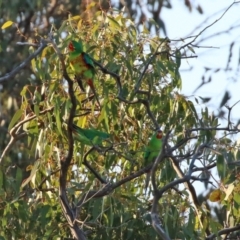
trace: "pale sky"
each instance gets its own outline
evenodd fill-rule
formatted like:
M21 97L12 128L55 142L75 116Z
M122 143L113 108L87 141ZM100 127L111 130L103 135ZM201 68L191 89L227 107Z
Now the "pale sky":
M212 99L206 106L218 113L218 108L226 89L228 90L232 97L228 103L230 107L240 99L240 65L240 41L240 3L233 6L216 24L206 30L199 39L203 38L228 29L232 26L238 26L236 29L209 39L201 43L200 46L217 47L215 48L196 48L195 51L198 58L191 58L187 60L182 60L181 69L181 73L183 84L182 93L187 96L191 96L212 97ZM168 36L171 39L177 39L195 35L197 34L207 26L217 20L230 5L234 1L226 0L198 0L193 1L197 7L199 2L202 8L203 8L204 14L200 15L194 8L191 14L188 9L183 7L183 0L179 0L177 1L173 1L173 9L164 9L162 16L166 24ZM222 70L216 73L212 71L205 73L204 67L214 68L215 69L220 67L225 69L227 62L229 51L229 45L235 40L233 51L232 61L230 67L233 68L233 71L226 72ZM237 122L240 118L240 103L232 110L232 121ZM209 76L212 76L212 81L193 93L200 83L201 83L203 74L207 80ZM194 185L199 193L206 190L198 181ZM213 15L215 16L212 17L193 33L193 30L204 22L206 18ZM199 112L205 106L201 104L196 108ZM216 178L217 170L213 169L212 173ZM238 75L236 75L237 66L239 69ZM190 99L196 104L193 97ZM190 71L186 71L192 67L194 68ZM237 135L235 139L240 138Z
M212 35L221 31L229 29L232 25L239 27L229 33L222 34L204 41L199 45L210 47L217 47L215 48L196 48L195 51L199 58L192 58L182 61L181 70L181 74L183 82L183 86L182 93L188 96L192 96L194 91L201 82L202 77L204 74L207 80L209 76L213 76L211 83L205 85L194 94L193 96L212 97L212 100L206 105L212 109L217 110L222 99L224 93L226 89L230 92L232 97L229 102L229 106L233 105L236 101L240 100L240 72L237 77L236 72L240 55L240 3L231 6L233 7L214 25L206 30L199 39ZM166 23L168 36L171 39L177 39L198 34L200 31L220 17L226 9L234 2L230 0L199 0L191 1L197 6L199 2L205 14L199 14L194 8L191 14L188 9L183 6L183 0L179 0L177 1L173 1L173 9L168 10L165 7L162 13L162 17ZM233 48L232 62L230 66L235 70L225 73L223 70L216 73L210 71L205 74L204 67L214 68L215 69L220 67L225 69L227 62L229 51L229 44L234 41L236 42ZM236 122L240 117L240 102L233 111L233 118ZM197 26L201 25L207 17L214 15L212 14L216 14L194 32L193 31ZM191 71L187 71L190 67L194 67ZM204 106L202 104L199 109Z

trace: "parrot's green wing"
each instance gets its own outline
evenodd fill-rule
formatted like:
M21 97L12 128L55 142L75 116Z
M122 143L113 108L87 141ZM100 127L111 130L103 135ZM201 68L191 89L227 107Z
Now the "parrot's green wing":
M83 52L83 57L86 65L88 65L90 69L93 69L91 70L95 71L94 64L94 62L93 61L87 53Z
M84 129L79 127L74 124L73 125L73 131L75 139L84 144L92 146L93 145L102 145L102 142L107 139L110 138L110 134L108 134L108 133L93 129Z
M163 134L161 130L159 130L154 133L145 149L144 155L145 165L145 166L153 162L158 155L162 148L162 140ZM149 183L150 177L150 172L148 172L146 178L145 190L147 188Z

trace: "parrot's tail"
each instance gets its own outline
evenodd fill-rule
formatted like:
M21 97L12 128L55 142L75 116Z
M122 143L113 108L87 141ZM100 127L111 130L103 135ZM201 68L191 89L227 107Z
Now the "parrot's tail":
M87 83L90 87L96 99L96 101L97 101L100 108L101 110L101 105L96 92L95 88L93 84L93 80L92 79L88 79Z

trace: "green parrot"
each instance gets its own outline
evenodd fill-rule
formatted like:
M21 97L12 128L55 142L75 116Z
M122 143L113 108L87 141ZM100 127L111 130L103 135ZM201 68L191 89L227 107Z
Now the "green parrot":
M84 144L92 146L95 145L101 145L103 141L109 138L110 138L110 134L93 129L84 129L80 127L76 126L78 125L73 124L72 126L73 128L73 132L75 139Z
M146 166L153 162L156 158L161 150L162 146L162 140L163 134L161 130L157 130L152 136L148 144L145 149L144 154L145 166ZM146 190L149 184L150 177L151 173L151 170L148 172L147 173L145 186L145 190Z
M83 51L83 46L81 42L78 42L73 40L69 43L68 47L69 51L69 57L70 65L72 69L75 73L76 79L80 88L84 91L85 91L83 86L82 83L81 79L86 80L87 83L95 96L99 106L101 106L97 96L95 88L93 84L93 80L95 75L95 69L93 60L92 60L88 54Z

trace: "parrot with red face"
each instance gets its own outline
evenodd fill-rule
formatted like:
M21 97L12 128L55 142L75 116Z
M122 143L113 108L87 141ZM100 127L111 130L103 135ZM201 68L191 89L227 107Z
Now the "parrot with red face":
M95 70L94 63L92 59L88 54L83 51L83 47L82 42L78 42L73 40L69 43L68 47L69 51L69 59L70 65L75 74L76 79L81 90L85 91L81 80L85 80L95 96L99 106L101 106L97 96L93 81L95 74Z
M161 130L157 130L152 136L148 144L145 149L144 154L145 166L151 163L155 160L162 148L162 140L163 134ZM145 190L146 190L149 184L151 172L151 170L148 172L147 173L145 186Z

